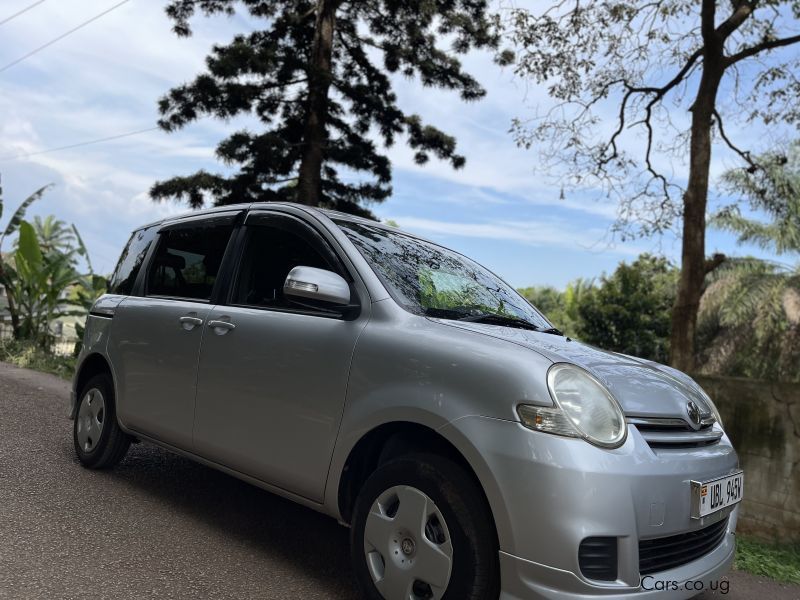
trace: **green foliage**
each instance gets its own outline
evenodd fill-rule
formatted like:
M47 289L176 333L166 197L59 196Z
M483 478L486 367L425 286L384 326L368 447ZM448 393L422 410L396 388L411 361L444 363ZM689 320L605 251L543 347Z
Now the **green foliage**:
M5 229L0 237L0 250L2 250L3 240L15 232L24 218L27 210L33 202L38 201L53 184L49 184L44 186L32 194L23 201L9 220ZM3 204L2 196L0 199L0 215L2 214Z
M701 303L698 326L701 366L706 371L775 380L800 381L800 262L793 267L752 258L730 259L711 274ZM731 193L743 196L750 204L751 209L767 216L759 220L743 217L736 204L726 208L713 217L712 225L738 234L738 243L752 242L777 254L800 254L800 141L790 145L788 153L772 152L756 158L757 168L728 171L723 178Z
M789 583L800 584L800 544L768 544L746 536L738 535L735 562L735 569Z
M235 171L229 175L203 171L157 183L150 192L155 199L178 198L197 208L209 199L218 205L239 202L300 199L308 185L301 177L322 177L319 204L362 215L371 215L365 205L383 200L391 194L391 164L373 140L376 135L387 148L401 138L413 149L416 162L423 165L432 156L449 161L455 169L464 165L464 158L456 152L456 139L399 108L392 76L416 77L426 86L455 91L466 101L477 100L486 93L476 80L463 69L458 56L474 48L496 48L500 39L489 16L487 0L462 0L341 2L337 0L172 0L166 9L178 36L191 35L190 19L197 13L233 15L241 7L257 30L236 36L230 44L215 46L206 61L207 70L191 82L172 89L160 102L161 126L171 132L207 115L224 119L251 114L261 121L262 131L237 131L218 145L217 156ZM315 137L320 137L321 162L306 176L299 169L314 148ZM326 32L320 21L329 12L335 17L326 21L330 28L330 62L316 43ZM356 181L348 174L365 172L372 181ZM441 48L438 42L446 38L451 48ZM497 61L508 62L509 56L503 53Z
M62 317L81 314L63 295L72 286L78 285L82 278L76 269L72 255L51 249L47 253L43 252L34 227L26 221L22 221L19 226L19 236L16 250L12 256L12 264L6 265L6 286L9 296L13 297L19 318L18 333L19 338L33 341L43 347L47 347L51 340L50 325L53 321Z
M105 279L92 274L87 250L75 226L69 226L52 216L43 218L35 217L32 224L24 220L25 212L32 203L39 199L50 186L45 186L24 200L12 216L0 239L0 243L18 230L13 251L3 259L0 254L0 283L6 288L8 304L15 339L28 341L46 350L53 338L49 328L54 321L65 317L85 315L92 303L105 289ZM78 260L82 257L88 262L90 274L84 275L77 271ZM0 215L4 204L0 197Z
M610 350L667 363L669 355L668 347L671 313L676 287L678 271L665 259L644 254L631 264L621 263L611 276L602 276L596 290L585 298L578 308L581 338L590 343Z
M567 335L574 337L578 337L581 330L581 318L579 314L579 307L594 290L594 281L580 278L568 284L564 292L549 286L542 286L520 289L519 292L543 313L544 313L553 324Z
M558 327L567 333L587 343L611 350L661 362L667 361L671 312L679 272L666 259L643 254L630 264L622 262L611 275L603 275L597 283L580 279L568 285L564 292L546 287L519 290Z
M6 362L16 366L54 374L64 379L71 379L75 368L75 360L71 357L57 356L38 345L29 341L9 340L0 340L0 362Z
M698 324L698 341L701 369L706 372L783 381L800 381L800 266L789 268L782 265L752 258L730 259L709 276L709 283L701 302Z
M63 221L58 219L53 215L48 215L43 218L35 216L32 223L41 247L42 251L46 253L51 251L68 252L72 252L76 251L76 241L74 229Z

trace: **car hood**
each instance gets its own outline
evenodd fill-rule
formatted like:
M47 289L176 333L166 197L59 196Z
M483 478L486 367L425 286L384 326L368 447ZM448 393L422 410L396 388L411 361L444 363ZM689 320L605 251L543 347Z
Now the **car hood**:
M437 320L443 324L506 340L535 351L556 363L570 363L583 368L600 380L618 401L627 416L648 417L675 417L687 419L687 406L689 401L695 402L704 416L712 413L699 386L687 375L658 363L618 353L603 350L566 337L515 328L484 324Z

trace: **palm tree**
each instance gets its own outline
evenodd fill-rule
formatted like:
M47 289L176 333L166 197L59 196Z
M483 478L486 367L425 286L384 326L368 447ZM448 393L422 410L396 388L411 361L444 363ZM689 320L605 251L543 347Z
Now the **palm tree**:
M790 265L751 258L730 259L711 275L701 303L698 333L701 350L700 364L703 370L755 377L800 381L800 262ZM768 220L762 221L746 217L736 208L723 209L710 222L718 228L736 233L738 243L754 243L779 255L800 255L800 141L791 145L787 154L770 153L757 158L757 168L727 172L723 179L731 191L746 196L752 210L767 214Z
M49 253L54 251L62 253L69 253L74 252L76 239L73 230L67 223L54 217L54 215L48 215L43 218L35 216L32 224L36 233L41 248L44 253Z

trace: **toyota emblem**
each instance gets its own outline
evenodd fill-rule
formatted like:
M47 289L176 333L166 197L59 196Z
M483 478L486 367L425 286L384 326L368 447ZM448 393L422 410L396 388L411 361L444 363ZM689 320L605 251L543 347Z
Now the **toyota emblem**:
M687 405L687 413L689 417L690 421L695 429L699 429L701 424L701 415L700 410L696 403L690 401Z

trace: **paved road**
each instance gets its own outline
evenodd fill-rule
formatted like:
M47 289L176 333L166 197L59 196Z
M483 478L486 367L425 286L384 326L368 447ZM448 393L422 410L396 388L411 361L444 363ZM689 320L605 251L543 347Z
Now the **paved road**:
M354 599L352 576L348 561L348 531L331 519L260 490L228 476L145 444L134 445L126 459L112 472L94 472L82 468L73 456L70 422L65 418L68 385L57 378L0 364L0 599L11 598L216 598L282 598ZM771 600L800 600L800 589L734 573L728 594L717 597L738 600L762 597Z

